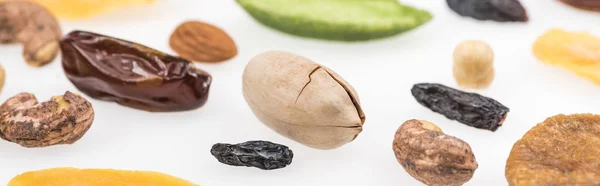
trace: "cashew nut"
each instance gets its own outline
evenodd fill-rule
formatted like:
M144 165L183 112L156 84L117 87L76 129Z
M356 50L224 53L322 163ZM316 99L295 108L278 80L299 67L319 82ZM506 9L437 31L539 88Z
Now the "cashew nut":
M413 120L406 121L397 131L393 143L393 150L398 161L407 172L413 177L424 184L432 186L459 186L469 181L478 167L478 164L469 144L458 138L443 133L441 129L433 123L423 120Z
M64 95L53 97L50 101L39 103L33 94L27 93L21 93L9 99L0 106L0 138L16 143L24 147L34 148L62 144L72 144L81 138L87 131L93 122L94 116L94 111L91 104L84 98L67 91Z
M20 43L23 44L23 57L28 65L36 67L42 66L51 62L55 59L59 51L59 41L62 34L60 26L53 14L41 6L32 2L22 1L5 1L0 3L0 44Z

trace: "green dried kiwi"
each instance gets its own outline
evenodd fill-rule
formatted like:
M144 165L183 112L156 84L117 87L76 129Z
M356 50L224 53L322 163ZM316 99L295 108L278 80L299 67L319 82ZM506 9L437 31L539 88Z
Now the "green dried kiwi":
M391 36L416 28L431 20L432 16L429 12L401 4L394 0L236 0L250 15L263 24L270 27L290 34L299 36L330 40L347 41L361 41L382 38Z

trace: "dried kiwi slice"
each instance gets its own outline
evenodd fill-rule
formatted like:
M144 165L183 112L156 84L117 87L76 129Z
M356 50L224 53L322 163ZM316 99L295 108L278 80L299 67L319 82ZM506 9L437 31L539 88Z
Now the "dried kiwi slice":
M394 0L236 0L247 12L262 24L287 33L299 36L316 38L329 40L350 41L360 41L381 38L395 35L415 28L431 20L432 16L429 12L401 4Z

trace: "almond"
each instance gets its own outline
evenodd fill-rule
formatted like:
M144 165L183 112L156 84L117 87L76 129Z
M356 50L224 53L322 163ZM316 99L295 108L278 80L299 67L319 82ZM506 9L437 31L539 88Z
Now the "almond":
M197 21L187 21L177 27L171 36L169 42L171 48L180 56L189 60L199 62L213 62L211 63L221 62L232 58L237 55L237 46L231 37L221 29L215 26L205 23Z

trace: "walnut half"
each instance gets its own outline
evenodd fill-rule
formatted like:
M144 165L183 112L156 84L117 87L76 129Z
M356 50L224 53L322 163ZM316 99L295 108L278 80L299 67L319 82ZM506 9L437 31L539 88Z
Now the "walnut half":
M398 161L411 176L427 185L434 186L458 186L462 185L471 179L478 166L474 155L469 144L458 138L444 134L440 128L429 122L421 120L408 120L396 132L393 144L393 149Z
M9 99L0 106L0 138L16 143L24 147L30 148L51 146L61 144L72 144L81 138L87 131L91 125L94 119L94 111L91 104L85 98L67 91L64 95L54 97L49 101L39 103L33 94L27 93L21 93Z

